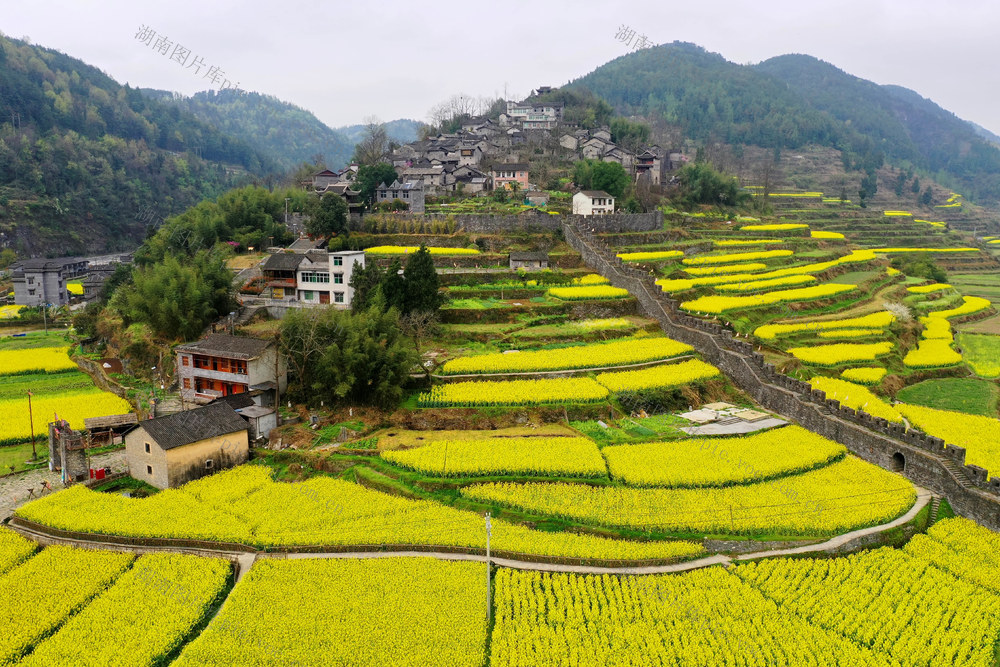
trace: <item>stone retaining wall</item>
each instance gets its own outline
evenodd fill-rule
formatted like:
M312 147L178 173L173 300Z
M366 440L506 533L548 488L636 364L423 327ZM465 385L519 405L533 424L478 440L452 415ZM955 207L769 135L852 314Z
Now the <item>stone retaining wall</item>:
M766 408L793 420L812 431L843 444L856 455L889 470L896 470L902 464L902 473L915 483L947 498L956 511L994 530L1000 530L1000 478L986 482L988 472L976 466L965 465L965 448L946 444L941 440L842 406L806 383L778 373L749 342L735 339L731 331L713 322L698 319L680 311L677 302L665 295L648 274L626 266L608 250L586 229L567 224L563 230L567 242L579 251L587 264L609 279L614 286L628 289L648 315L658 321L668 336L692 346L733 380L735 384Z

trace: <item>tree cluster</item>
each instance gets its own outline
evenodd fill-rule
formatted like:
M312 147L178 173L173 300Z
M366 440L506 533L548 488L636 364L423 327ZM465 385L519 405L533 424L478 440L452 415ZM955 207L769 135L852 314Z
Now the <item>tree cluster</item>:
M601 190L617 198L622 198L631 180L628 174L620 163L586 159L574 163L573 180L577 186L585 190Z
M293 379L288 394L295 400L312 405L318 404L321 400L331 403L345 401L357 404L369 404L387 408L395 406L402 397L404 385L411 370L418 360L417 354L406 345L401 333L399 311L387 306L383 297L376 295L366 309L355 313L333 309L313 309L291 310L282 321L280 332L281 348L288 360Z
M716 171L711 165L705 162L697 162L683 166L679 171L677 177L680 183L679 198L686 206L705 205L732 207L747 204L750 198L749 194L742 191L736 179Z
M356 268L352 275L350 286L353 288L352 311L356 313L366 310L372 303L381 302L388 308L394 308L405 315L415 312L426 312L435 313L443 303L443 298L439 291L439 281L431 255L424 245L418 251L409 255L404 268L397 257L385 271L376 262L370 262L362 269Z

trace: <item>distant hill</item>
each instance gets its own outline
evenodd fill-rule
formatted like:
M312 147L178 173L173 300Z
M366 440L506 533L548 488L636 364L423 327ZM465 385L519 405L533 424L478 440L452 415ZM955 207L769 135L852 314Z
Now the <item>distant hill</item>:
M0 36L0 247L13 247L20 257L79 254L96 251L133 249L144 238L148 222L181 211L205 199L275 169L277 165L253 148L171 105L144 97L137 89L121 85L99 70L63 53Z
M424 123L409 119L398 119L384 123L390 139L401 144L409 143L418 140L418 130ZM364 123L336 128L338 132L345 136L352 146L360 142L364 135L365 127Z
M978 124L971 121L967 121L975 133L988 142L998 146L1000 146L1000 136L994 133Z
M1000 201L1000 150L976 133L971 125L910 90L896 86L882 86L851 75L811 56L789 55L776 57L754 66L738 65L693 44L677 42L638 51L618 58L569 84L569 88L585 88L609 101L619 113L657 116L680 127L686 136L701 141L713 140L733 144L753 144L766 147L795 148L810 144L837 148L845 153L845 162L868 171L879 167L884 158L922 170L969 197L992 203Z
M230 90L201 92L189 97L161 90L143 89L145 95L176 106L231 136L249 144L268 157L286 171L291 170L305 162L312 162L315 155L322 155L328 168L339 168L347 164L353 152L355 141L330 128L319 120L313 113L269 95Z

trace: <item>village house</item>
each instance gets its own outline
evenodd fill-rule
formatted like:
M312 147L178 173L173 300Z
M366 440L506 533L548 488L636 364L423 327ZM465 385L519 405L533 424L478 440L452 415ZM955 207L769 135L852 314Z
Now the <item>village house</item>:
M477 194L488 189L489 181L488 175L481 171L471 166L461 166L451 173L452 179L450 186L450 191L456 191L460 190L467 194Z
M425 213L425 192L421 181L410 181L403 183L395 179L391 185L380 184L376 191L376 202L390 201L398 199L408 205L408 210L413 213Z
M505 125L517 125L524 129L554 129L562 119L564 106L552 104L534 104L523 102L508 101L506 112L500 115L500 124Z
M272 299L282 301L289 301L294 300L296 293L296 276L299 265L305 260L305 252L280 252L269 255L260 267L264 280L264 290L261 295Z
M582 191L575 194L572 199L573 210L573 214L586 216L610 214L614 212L614 205L615 199L609 194L603 191Z
M511 252L509 255L509 268L512 270L522 269L529 270L540 270L549 268L549 255L545 252Z
M297 300L305 305L318 305L329 304L341 309L349 308L352 302L354 290L350 285L353 274L356 269L365 268L365 255L363 251L337 251L339 252L307 253L306 258L299 266L297 272Z
M276 342L226 334L210 334L206 338L179 346L175 350L177 355L176 368L182 400L197 403L207 403L219 397L259 390L266 391L276 389L283 393L287 386L287 368L285 360L278 352Z
M529 167L528 163L508 163L506 164L498 164L493 167L491 171L491 176L494 189L504 188L513 189L516 187L521 190L528 189ZM517 186L509 185L517 182Z
M217 471L246 463L249 455L249 442L246 421L228 404L220 402L206 406L158 418L141 421L127 431L124 436L126 457L130 476L160 489L174 488Z
M13 263L11 268L16 305L37 306L44 304L55 306L66 305L69 301L69 294L65 286L66 281L86 273L88 264L87 260L76 258L61 258L57 259L30 259Z

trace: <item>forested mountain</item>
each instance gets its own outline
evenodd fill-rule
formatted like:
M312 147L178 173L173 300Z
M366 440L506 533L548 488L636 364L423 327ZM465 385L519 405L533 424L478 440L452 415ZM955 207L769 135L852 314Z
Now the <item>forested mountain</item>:
M409 119L398 119L384 123L388 136L391 140L401 144L409 143L417 140L419 128L423 125L421 122ZM352 146L360 142L364 135L367 127L364 123L336 128L336 131L343 135Z
M686 136L701 141L754 144L766 147L795 148L810 143L842 149L847 166L871 171L887 160L911 165L983 202L1000 201L1000 150L978 135L971 125L910 90L895 86L881 86L853 76L810 56L784 55L753 66L738 65L692 44L677 42L638 51L618 58L568 85L573 88L586 88L610 102L621 114L656 115L680 127Z
M144 236L148 223L139 217L154 218L180 212L208 197L213 197L253 176L273 171L277 166L249 145L226 135L175 106L148 99L136 89L121 85L96 68L59 52L0 36L0 246L14 248L20 257L133 249Z
M144 94L192 113L195 117L252 146L278 164L287 172L306 162L313 163L316 155L322 155L327 167L333 169L345 166L350 159L356 140L328 127L311 112L272 96L229 89L220 91L204 91L188 97L165 91L142 89Z

